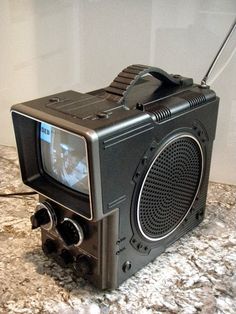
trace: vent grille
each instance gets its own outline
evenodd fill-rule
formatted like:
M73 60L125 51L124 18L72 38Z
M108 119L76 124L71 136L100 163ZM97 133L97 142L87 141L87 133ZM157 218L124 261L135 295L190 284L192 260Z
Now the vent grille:
M205 95L195 92L191 91L187 91L180 94L180 97L188 101L190 105L191 108L195 107L204 103L205 101L206 103L206 99Z
M202 151L200 145L196 139L189 135L180 135L163 146L163 147L150 167L146 175L140 191L138 203L137 218L139 229L143 236L151 241L155 241L168 235L175 230L185 217L190 209L198 190L200 184L202 172Z
M155 115L157 122L159 122L171 117L171 113L170 109L164 106L158 107L158 109L154 107L156 106L151 107L152 106L148 107L147 111L153 113Z

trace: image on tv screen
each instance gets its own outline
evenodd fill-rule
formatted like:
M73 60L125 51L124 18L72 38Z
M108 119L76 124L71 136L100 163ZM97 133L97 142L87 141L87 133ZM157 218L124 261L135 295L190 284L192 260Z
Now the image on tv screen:
M40 125L40 132L41 154L43 169L47 174L66 186L84 194L89 194L88 177L88 165L86 149L86 142L84 138L73 134L46 123L42 122Z

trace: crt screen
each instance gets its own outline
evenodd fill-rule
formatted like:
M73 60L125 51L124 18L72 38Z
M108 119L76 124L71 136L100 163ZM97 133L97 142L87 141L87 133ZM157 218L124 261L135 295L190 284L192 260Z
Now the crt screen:
M47 174L66 186L82 193L89 194L88 181L88 164L86 150L86 144L85 139L46 123L40 123L40 130L41 156L42 159L43 169Z

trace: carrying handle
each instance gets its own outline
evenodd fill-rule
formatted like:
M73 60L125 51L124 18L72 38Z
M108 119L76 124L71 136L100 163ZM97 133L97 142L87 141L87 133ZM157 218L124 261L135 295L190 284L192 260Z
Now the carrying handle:
M150 66L142 65L136 64L138 65L131 65L126 68L121 72L118 75L109 86L105 89L106 93L105 97L107 100L111 100L121 104L125 104L125 102L133 87L137 82L140 78L146 74L150 74L154 77L160 81L166 86L179 86L183 85L184 80L178 75L171 75L159 68L154 67ZM190 84L192 84L192 80L191 80Z

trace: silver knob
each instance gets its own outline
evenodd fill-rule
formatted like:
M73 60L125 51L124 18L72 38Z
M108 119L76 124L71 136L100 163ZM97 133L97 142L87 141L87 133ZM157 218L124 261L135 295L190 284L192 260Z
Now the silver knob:
M73 246L71 245L78 247L82 242L84 238L84 233L82 228L80 224L76 221L72 219L68 218L64 218L64 220L57 226L57 230L61 238L67 246Z
M50 204L46 202L41 202L43 203L38 203L35 210L35 214L31 216L32 229L34 229L40 227L44 228L46 230L51 230L57 224L57 220L56 215L53 209Z

